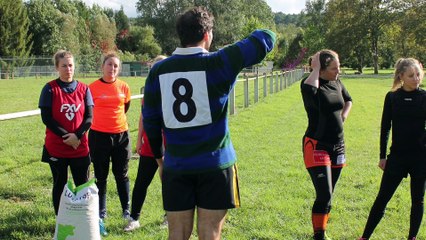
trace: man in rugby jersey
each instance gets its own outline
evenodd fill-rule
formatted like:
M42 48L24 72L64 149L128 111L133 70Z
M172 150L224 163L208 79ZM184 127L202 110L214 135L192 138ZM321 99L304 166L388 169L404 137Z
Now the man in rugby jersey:
M220 239L222 227L228 209L239 207L240 203L237 177L236 156L230 137L227 114L229 94L235 83L238 74L244 68L261 62L274 46L275 34L268 30L256 30L245 39L215 52L208 52L213 38L213 15L203 7L196 7L185 12L178 18L176 26L181 44L170 57L153 66L146 80L144 96L143 122L152 150L162 172L162 182L163 204L166 211L169 224L169 239L189 239L192 233L195 211L197 212L197 227L199 239ZM162 139L162 129L167 140L164 156L161 151Z

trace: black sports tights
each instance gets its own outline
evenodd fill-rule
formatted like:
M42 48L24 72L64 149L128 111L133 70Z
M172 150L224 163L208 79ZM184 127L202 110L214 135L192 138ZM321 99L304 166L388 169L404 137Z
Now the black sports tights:
M363 237L367 239L370 238L374 230L380 221L384 214L387 203L389 202L400 183L403 177L395 175L390 174L386 172L383 175L378 195L372 207L364 230ZM410 186L411 192L411 199L412 207L411 205L410 225L409 238L415 237L419 230L421 223L423 215L424 209L424 198L426 183L426 178L411 178Z
M132 194L131 217L135 220L139 220L141 210L146 198L148 188L151 183L156 172L158 167L158 165L154 157L141 156L140 158L137 175Z
M334 191L335 186L340 176L342 168L332 168L329 166L321 166L317 167L308 168L308 171L311 177L316 193L316 198L312 210L313 213L321 213L326 214L330 212L331 208L331 201L332 195Z

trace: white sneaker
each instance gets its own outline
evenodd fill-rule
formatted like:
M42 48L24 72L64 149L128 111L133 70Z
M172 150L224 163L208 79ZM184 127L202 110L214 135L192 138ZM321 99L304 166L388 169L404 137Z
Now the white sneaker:
M167 216L165 213L163 217L163 221L160 225L160 228L163 229L169 228L168 227L168 223Z
M130 232L135 230L139 228L140 228L140 224L138 220L134 220L133 218L129 218L127 226L124 229L125 232Z

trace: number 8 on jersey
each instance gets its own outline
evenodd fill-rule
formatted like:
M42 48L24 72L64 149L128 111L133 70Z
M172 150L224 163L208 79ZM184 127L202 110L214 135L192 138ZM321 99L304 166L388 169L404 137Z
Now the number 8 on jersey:
M174 129L200 126L210 124L212 121L208 95L206 73L203 71L194 71L190 72L177 72L159 75L162 103L162 108L165 127Z

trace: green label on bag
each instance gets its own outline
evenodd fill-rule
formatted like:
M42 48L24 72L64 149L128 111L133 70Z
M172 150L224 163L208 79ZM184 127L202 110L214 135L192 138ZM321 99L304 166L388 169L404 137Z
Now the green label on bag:
M66 225L58 224L58 234L57 239L60 240L64 240L68 237L70 236L74 236L74 231L75 227L71 225Z

